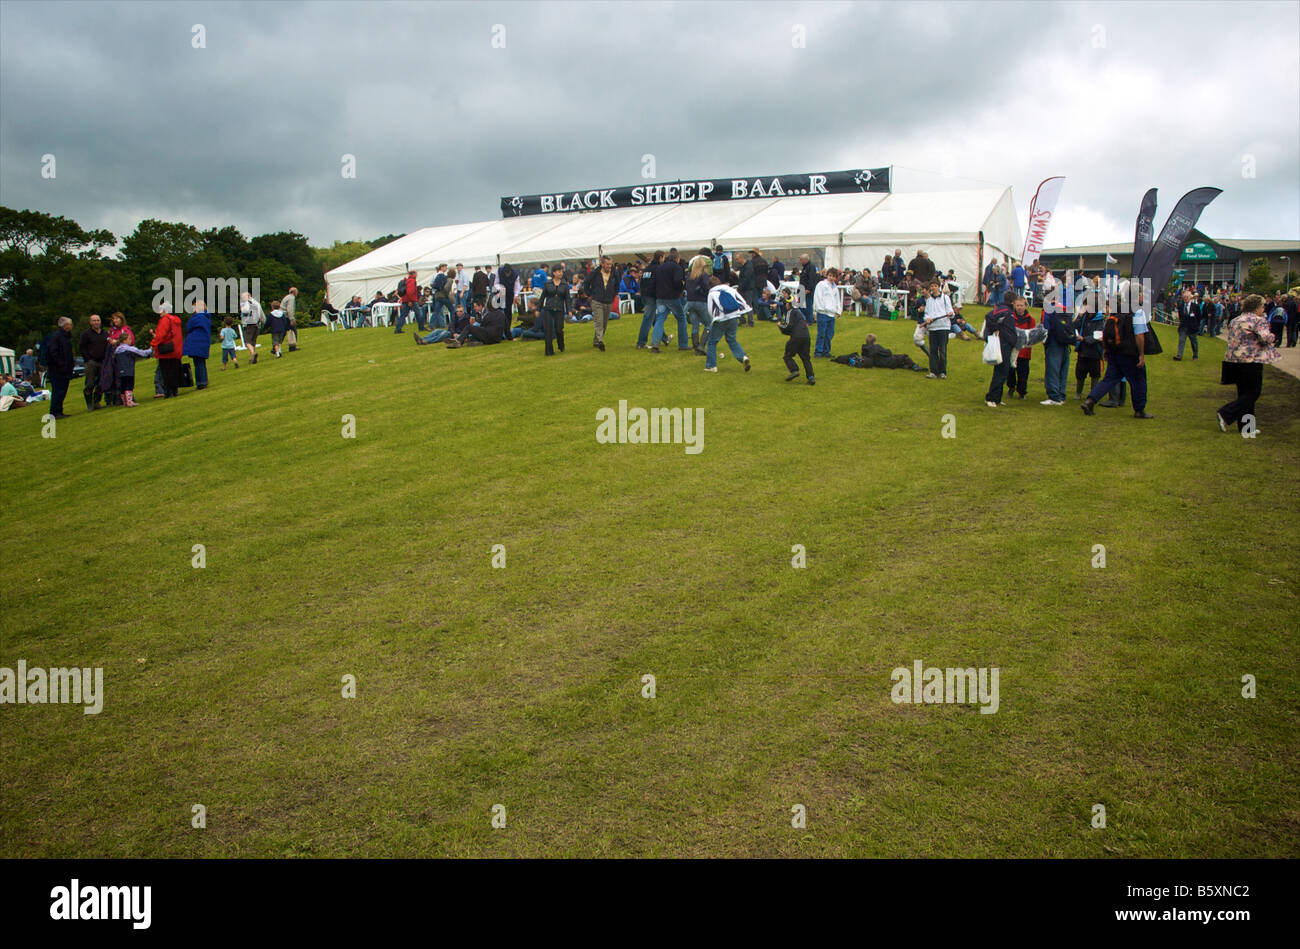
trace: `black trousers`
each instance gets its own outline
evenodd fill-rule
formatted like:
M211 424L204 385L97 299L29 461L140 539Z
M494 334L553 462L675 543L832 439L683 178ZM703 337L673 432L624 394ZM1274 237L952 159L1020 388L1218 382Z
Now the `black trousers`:
M1233 371L1237 390L1237 398L1229 402L1219 409L1219 415L1229 424L1236 423L1239 429L1244 427L1243 420L1246 415L1254 416L1256 403L1262 391L1263 363L1244 363L1228 364L1235 367Z
M986 401L997 404L1002 402L1004 386L1007 382L1010 369L1010 361L1012 354L1016 351L1013 346L1004 342L1000 342L1002 360L994 366L989 390L986 394Z
M558 345L559 351L564 352L564 315L562 311L542 310L541 315L542 326L545 342L545 354L550 355L554 354L553 342Z
M178 396L181 378L181 359L161 359L156 361L162 374L164 396L168 398Z
M501 337L490 334L488 330L481 324L470 326L467 330L468 336L487 344L493 344L501 342Z
M1030 359L1018 359L1013 371L1014 375L1008 373L1008 390L1018 392L1022 397L1027 394L1028 381L1030 370Z
M814 377L814 372L810 360L810 337L804 336L800 338L789 338L786 344L783 357L786 366L791 373L796 373L798 369L794 356L798 356L801 359L806 377Z
M1101 375L1101 357L1089 357L1079 356L1076 360L1075 372L1077 393L1082 393L1085 378L1090 379L1089 390L1099 382Z

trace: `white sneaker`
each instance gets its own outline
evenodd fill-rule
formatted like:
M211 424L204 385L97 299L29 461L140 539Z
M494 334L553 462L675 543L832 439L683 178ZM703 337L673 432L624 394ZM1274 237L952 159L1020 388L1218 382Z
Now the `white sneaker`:
M1053 405L1057 405L1062 404L1050 399L1044 399L1039 404L1048 406Z
M1216 417L1220 428L1223 433L1228 431L1227 423L1220 413L1216 413Z
M932 373L927 373L926 378L929 379L937 379L938 377L936 374Z
M986 405L991 408L997 408L999 404L990 401L986 401Z
M707 367L703 370L706 372L714 373L718 372L717 366L713 367Z

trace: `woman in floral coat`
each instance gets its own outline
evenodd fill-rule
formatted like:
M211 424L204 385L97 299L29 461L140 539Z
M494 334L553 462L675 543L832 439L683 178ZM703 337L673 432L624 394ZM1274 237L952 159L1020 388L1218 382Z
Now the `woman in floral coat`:
M1264 313L1264 301L1261 295L1251 294L1243 301L1241 314L1230 322L1227 332L1227 347L1222 367L1221 384L1236 384L1238 397L1219 409L1217 415L1218 423L1222 431L1227 432L1229 424L1236 423L1239 430L1246 427L1245 419L1249 416L1253 423L1256 403L1262 389L1262 371L1265 364L1276 362L1279 357L1276 342ZM1258 431L1257 424L1252 430Z

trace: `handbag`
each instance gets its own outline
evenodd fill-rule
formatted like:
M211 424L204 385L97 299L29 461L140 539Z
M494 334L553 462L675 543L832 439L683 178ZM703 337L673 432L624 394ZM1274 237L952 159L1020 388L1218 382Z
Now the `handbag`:
M155 349L155 353L160 354L169 354L173 352L175 348L172 342L168 341L158 345Z
M995 334L989 337L984 348L982 357L984 363L991 365L1001 364L1002 360L1000 337Z
M915 331L913 337L914 344L919 347L925 345L926 341L926 334L923 324L918 323Z
M1153 323L1149 322L1147 325L1146 336L1144 343L1144 356L1158 355L1162 353L1163 349L1155 333Z

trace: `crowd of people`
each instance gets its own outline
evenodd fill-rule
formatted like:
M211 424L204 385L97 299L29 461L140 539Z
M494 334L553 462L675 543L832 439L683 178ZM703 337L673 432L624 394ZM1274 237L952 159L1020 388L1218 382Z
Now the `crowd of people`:
M5 400L0 411L39 401L51 401L50 414L56 419L65 418L66 397L79 371L84 380L82 393L88 413L107 406L136 407L137 362L154 359L154 398L175 398L182 388L206 389L210 383L207 364L213 343L214 321L205 301L199 300L184 323L166 300L158 306L156 322L141 331L149 336L148 344L142 347L122 311L112 312L107 329L99 314L90 314L87 327L74 344L70 317L58 318L55 329L41 343L39 355L29 348L19 360L21 376L4 379ZM222 360L221 371L238 368L237 347L241 334L251 364L257 364L257 340L263 329L271 332L273 356L281 358L286 341L290 352L297 349L295 306L298 288L291 288L266 316L261 304L247 292L241 294L239 330L233 316L224 316L217 334Z
M1065 405L1073 353L1075 396L1089 416L1097 405L1120 408L1131 390L1134 416L1148 419L1145 358L1157 343L1143 302L1132 310L1107 293L1075 294L1068 311L1050 270L1037 264L1004 272L997 260L986 269L984 289L992 304L980 330L965 321L953 271L943 273L922 249L906 264L900 248L884 259L878 272L818 268L806 253L788 267L778 258L768 261L758 249L730 254L720 246L701 248L687 260L675 247L620 268L608 255L583 265L489 268L442 264L426 286L412 269L389 294L379 293L367 304L356 296L340 311L326 297L321 319L360 326L380 303L395 311L394 334L413 321L417 346L442 344L451 349L539 339L546 357L566 352L565 324L592 323L592 348L604 352L608 321L620 318L620 301L629 300L641 319L634 346L658 355L677 338L677 350L703 356L705 372L717 373L722 342L745 372L752 367L737 330L772 320L787 338L783 358L789 380L816 384L814 361L823 358L856 368L888 368L924 372L928 380L947 380L949 339L984 342L984 362L993 367L985 404L999 408L1005 398L1027 399L1034 348L1043 345L1045 406ZM108 330L94 314L75 346L85 364L84 398L88 412L105 403L133 407L137 361L155 359L154 398L174 398L182 387L206 388L214 322L201 300L186 322L161 305L147 346L140 346L121 312L112 313ZM1284 336L1295 347L1300 330L1294 295L1243 295L1235 289L1184 288L1177 300L1178 361L1190 340L1193 360L1199 357L1198 336L1228 327L1228 364L1259 365L1274 361ZM903 294L916 325L913 342L925 357L925 365L884 348L871 333L857 352L832 356L836 324L844 309L847 298L876 315L885 290ZM269 331L274 358L296 350L295 287L267 313L248 292L241 295L238 329L229 315L218 330L223 369L238 368L236 341L242 339L252 365L258 362L258 336ZM51 386L51 415L61 419L75 364L70 319L63 318L41 347ZM1224 427L1252 414L1262 377L1255 369L1224 368L1223 382L1239 385L1238 399L1221 409L1219 421ZM20 360L24 378L1 381L10 406L42 397L31 389L37 362L30 350ZM1029 310L1036 294L1044 295L1041 325Z

